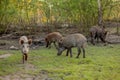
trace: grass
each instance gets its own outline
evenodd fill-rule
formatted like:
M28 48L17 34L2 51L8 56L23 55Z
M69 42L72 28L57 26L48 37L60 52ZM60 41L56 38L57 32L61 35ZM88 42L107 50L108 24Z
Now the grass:
M0 60L0 75L6 75L12 73L10 72L14 72L18 70L18 68L16 68L16 64L17 66L20 59L20 54L17 53L19 52L13 51L8 51L10 52L6 51L0 51L0 54L7 54L5 53L9 54L7 53L13 54L13 55L7 58L1 59Z
M33 71L27 71L25 72L31 75L36 75L40 73L40 72L44 72L48 74L48 76L54 80L120 80L120 45L113 45L113 48L109 46L88 46L86 49L86 58L82 58L82 53L79 58L75 58L77 54L76 55L77 51L74 47L73 52L73 56L71 59L68 55L68 57L65 56L65 50L61 56L58 56L56 55L57 51L53 48L49 49L43 48L38 49L40 50L31 50L31 52L29 54L29 58L27 63L32 64L34 65L36 69ZM12 56L9 57L4 59L0 59L0 76L4 76L9 74L13 74L19 71L19 70L24 71L23 66L19 66L24 64L21 64L21 56L20 51L13 51L13 52ZM0 51L0 55L1 53L3 51Z

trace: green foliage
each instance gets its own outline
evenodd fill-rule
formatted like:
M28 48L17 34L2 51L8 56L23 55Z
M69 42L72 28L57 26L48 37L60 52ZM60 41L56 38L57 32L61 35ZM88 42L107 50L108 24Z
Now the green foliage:
M78 29L81 29L85 31L88 31L88 28L93 25L96 25L98 20L98 5L97 0L1 0L0 3L0 24L6 24L7 27L9 23L13 24L17 24L19 28L19 26L23 27L23 29L32 28L36 26L36 24L47 24L47 27L49 24L58 23L63 23L72 24L76 24L77 27L78 25ZM119 1L107 0L102 0L102 6L103 18L104 20L102 21L109 19L113 19L115 18L118 22L119 20L119 6L120 2Z

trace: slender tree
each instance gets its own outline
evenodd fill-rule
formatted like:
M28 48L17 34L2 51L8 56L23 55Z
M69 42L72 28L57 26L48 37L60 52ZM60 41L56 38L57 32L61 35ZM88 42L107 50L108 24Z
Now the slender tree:
M101 26L102 26L103 20L102 15L103 17L102 13L102 9L101 2L103 0L98 0L98 25Z

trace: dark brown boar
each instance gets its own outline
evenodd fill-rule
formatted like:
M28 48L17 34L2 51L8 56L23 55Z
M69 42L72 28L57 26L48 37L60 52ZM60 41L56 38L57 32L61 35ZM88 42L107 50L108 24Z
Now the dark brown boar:
M91 42L94 46L95 45L95 41L97 38L97 44L99 42L99 38L103 43L107 42L105 40L107 34L107 30L106 32L105 28L102 28L98 26L95 26L91 27L89 31L90 31L90 34Z
M57 49L56 41L57 43L62 37L62 35L58 32L53 32L48 34L47 34L46 38L45 36L46 47L49 47L50 49L51 43L54 43L54 45Z
M70 52L70 57L72 57L72 49L70 48L77 47L78 51L78 53L76 57L77 58L78 58L81 52L81 48L83 52L83 58L85 58L85 46L87 42L87 41L86 37L81 34L77 33L76 34L72 34L68 35L67 36L62 38L59 42L58 52L57 55L61 55L64 50L67 49L67 51L66 55L67 57Z

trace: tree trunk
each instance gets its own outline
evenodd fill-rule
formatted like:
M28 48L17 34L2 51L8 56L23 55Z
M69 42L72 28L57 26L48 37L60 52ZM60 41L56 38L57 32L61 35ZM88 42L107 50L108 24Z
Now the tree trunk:
M102 12L101 1L103 0L98 0L98 25L102 27L102 23L103 21L102 16Z
M119 27L117 22L117 35L119 35Z

